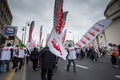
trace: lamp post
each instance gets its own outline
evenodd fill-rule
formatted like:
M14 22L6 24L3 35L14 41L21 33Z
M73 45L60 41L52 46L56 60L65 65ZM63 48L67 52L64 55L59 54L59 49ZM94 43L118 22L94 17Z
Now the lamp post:
M22 31L24 31L22 36L22 40L24 41L22 41L25 45L26 35L26 27L25 25L22 29Z
M26 38L26 34L27 26L30 26L30 23L27 21L25 25L22 29L23 32L24 30L24 32L22 36L24 35L23 43L25 44Z
M74 35L70 30L69 33L71 33L73 37L73 47L74 45Z

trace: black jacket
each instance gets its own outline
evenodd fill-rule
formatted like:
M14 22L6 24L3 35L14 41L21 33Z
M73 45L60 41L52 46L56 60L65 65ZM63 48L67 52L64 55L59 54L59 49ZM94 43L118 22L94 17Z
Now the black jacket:
M38 50L36 49L35 49L31 52L30 57L31 60L38 59L39 58L39 54L40 54Z
M41 63L41 68L48 69L53 69L56 59L56 56L50 52L49 48L47 47L43 48L40 52L40 57L42 58Z

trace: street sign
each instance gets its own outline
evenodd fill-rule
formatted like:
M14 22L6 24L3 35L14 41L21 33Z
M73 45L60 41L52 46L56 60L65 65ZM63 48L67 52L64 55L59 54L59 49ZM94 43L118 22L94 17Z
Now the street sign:
M5 30L4 28L5 32L4 30L5 34L5 35L10 36L16 36L17 31L17 27L15 26L5 26Z

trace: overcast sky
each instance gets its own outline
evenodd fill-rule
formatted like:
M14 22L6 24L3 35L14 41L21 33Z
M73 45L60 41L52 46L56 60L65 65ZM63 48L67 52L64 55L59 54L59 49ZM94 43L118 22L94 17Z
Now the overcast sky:
M33 19L35 22L35 27L33 33L33 38L37 43L39 40L39 29L42 24L43 26L43 33L44 43L46 38L47 33L50 33L52 28L53 28L53 20L54 4L55 0L8 0L8 3L10 7L13 16L13 20L12 25L14 26L18 26L18 34L17 34L20 39L22 39L22 26L23 28L26 24L26 22L31 22ZM75 42L76 41L80 38L81 38L84 33L93 25L98 21L105 18L104 16L104 12L106 7L110 1L111 0L64 0L63 6L63 10L65 11L69 11L66 22L65 29L68 29L67 38L72 40L74 35ZM27 28L27 33L26 40L27 42L28 36L29 25ZM69 33L70 30L73 33Z

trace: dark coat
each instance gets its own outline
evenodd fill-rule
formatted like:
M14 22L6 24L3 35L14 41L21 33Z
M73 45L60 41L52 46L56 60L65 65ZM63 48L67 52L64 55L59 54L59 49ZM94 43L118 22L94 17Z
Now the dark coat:
M39 57L40 52L36 49L35 49L31 52L30 57L30 59L33 60L40 58Z
M40 52L40 57L42 58L41 63L41 68L48 69L53 69L55 64L56 58L56 56L50 52L49 48L47 47L43 48Z

